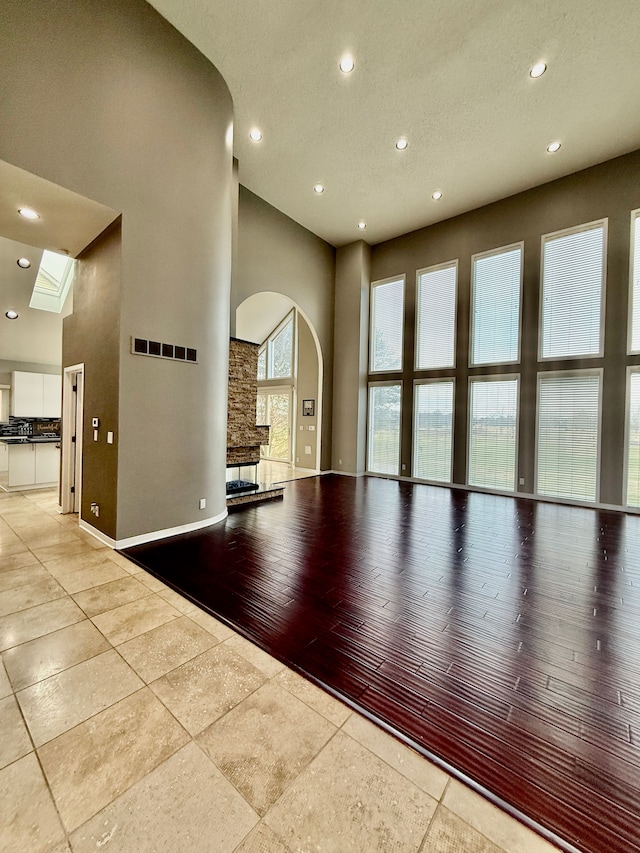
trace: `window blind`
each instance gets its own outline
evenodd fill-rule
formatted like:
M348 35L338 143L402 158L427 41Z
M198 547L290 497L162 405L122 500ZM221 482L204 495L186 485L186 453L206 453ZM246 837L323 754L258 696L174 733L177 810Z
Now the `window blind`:
M602 333L601 329L603 297L604 259L604 222L583 230L543 238L543 271L541 325L541 358L554 358L598 355L601 351Z
M589 501L595 501L597 496L597 477L599 426L600 375L596 373L539 375L538 413L537 476L537 492L542 495Z
M628 410L627 455L627 489L626 502L628 506L640 507L640 372L634 371L629 373L629 390L628 394L629 406Z
M413 476L418 478L451 483L452 454L453 398L454 384L451 380L416 384L414 392L414 435Z
M422 271L418 276L417 291L417 324L416 369L426 369L450 367L455 366L455 328L456 306L457 262Z
M640 211L635 211L633 220L631 254L632 297L631 352L640 352Z
M258 357L257 368L257 377L258 381L266 379L266 347L259 351Z
M387 385L369 385L368 433L368 458L367 467L370 472L395 475L399 475L400 438L401 389L401 383Z
M370 371L400 370L402 365L403 318L404 312L404 279L373 284L371 290L370 362Z
M468 484L505 491L513 491L515 487L517 436L518 378L507 379L472 380L470 384L470 411Z
M519 358L520 300L521 286L522 247L518 246L475 258L473 262L472 301L472 328L471 365L517 362Z

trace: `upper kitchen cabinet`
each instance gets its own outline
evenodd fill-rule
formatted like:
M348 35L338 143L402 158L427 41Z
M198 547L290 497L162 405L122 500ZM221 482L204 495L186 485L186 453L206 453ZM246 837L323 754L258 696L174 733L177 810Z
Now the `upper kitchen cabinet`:
M12 376L11 414L16 417L30 417L61 418L61 375L45 374L15 371Z

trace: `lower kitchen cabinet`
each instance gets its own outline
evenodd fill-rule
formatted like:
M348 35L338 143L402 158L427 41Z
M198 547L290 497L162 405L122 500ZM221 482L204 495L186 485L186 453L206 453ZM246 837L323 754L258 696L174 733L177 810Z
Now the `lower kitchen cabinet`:
M59 479L60 449L54 444L13 444L8 447L8 487L29 486L54 483Z

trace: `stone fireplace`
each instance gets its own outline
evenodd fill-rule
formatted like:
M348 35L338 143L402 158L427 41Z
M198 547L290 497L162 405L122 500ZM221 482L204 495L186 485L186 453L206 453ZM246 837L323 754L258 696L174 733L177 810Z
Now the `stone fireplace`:
M269 443L269 425L256 425L257 378L258 344L231 337L229 355L228 413L227 440L227 506L234 506L279 498L283 495L283 487L273 488L267 484L257 482L257 466L260 460L260 447Z

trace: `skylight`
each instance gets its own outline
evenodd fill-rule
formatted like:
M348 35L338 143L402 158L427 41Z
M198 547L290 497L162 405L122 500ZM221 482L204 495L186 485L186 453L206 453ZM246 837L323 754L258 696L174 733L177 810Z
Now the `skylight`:
M60 313L62 309L72 283L75 265L75 259L45 249L43 255L30 302L30 307L55 313Z

